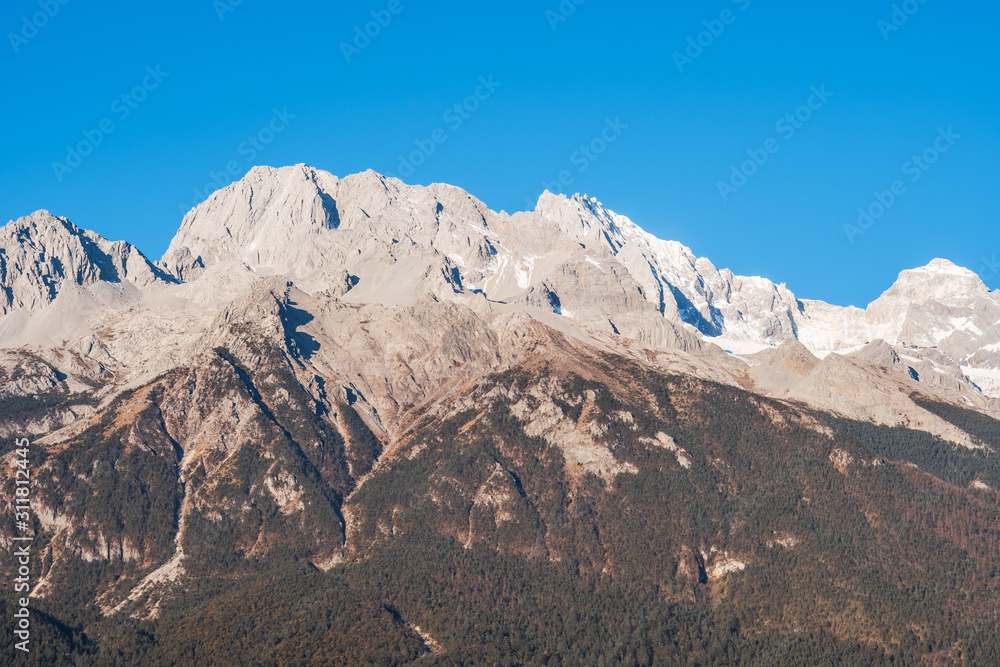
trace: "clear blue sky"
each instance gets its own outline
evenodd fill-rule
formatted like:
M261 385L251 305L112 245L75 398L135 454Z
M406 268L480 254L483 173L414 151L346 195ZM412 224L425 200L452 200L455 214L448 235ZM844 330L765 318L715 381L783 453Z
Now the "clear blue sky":
M4 141L0 161L0 217L7 221L43 207L112 239L127 239L155 259L163 252L187 209L212 180L236 180L254 163L278 166L303 162L342 175L370 168L390 175L409 171L399 163L422 140L435 151L406 180L413 183L448 182L463 187L496 209L522 210L564 171L574 180L565 190L587 192L661 237L681 241L718 266L786 282L799 297L863 306L889 286L899 272L941 255L975 270L1000 253L1000 123L998 6L963 0L908 0L914 13L891 24L893 1L853 0L821 4L786 0L719 0L676 3L588 0L559 15L560 0L488 2L402 0L365 48L345 54L343 48L390 0L333 3L188 0L151 4L40 0L8 0L0 11ZM898 179L903 194L851 244L844 229ZM754 151L759 158L767 145L767 162L724 201L718 186ZM67 147L85 143L101 125L114 128L69 172L52 164L67 163ZM500 85L470 113L444 115L491 76ZM961 138L937 142L948 150L926 169L905 163L927 150L948 127ZM628 126L604 132L612 141L594 159L576 151L602 136L608 119ZM705 47L679 66L677 56L707 31L700 38ZM1000 288L1000 268L984 272L989 285ZM277 110L293 115L264 132ZM810 98L813 86L834 93L830 99ZM775 125L798 111L808 121Z

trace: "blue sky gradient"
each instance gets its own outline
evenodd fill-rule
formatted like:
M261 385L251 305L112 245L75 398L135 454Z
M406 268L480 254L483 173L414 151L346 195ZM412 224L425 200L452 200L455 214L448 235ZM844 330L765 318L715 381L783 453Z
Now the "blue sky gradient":
M992 288L1000 287L1000 186L1000 41L996 36L1000 8L994 3L930 0L823 3L749 0L696 1L651 9L646 2L582 0L488 3L406 0L337 3L186 0L146 5L69 0L10 0L0 12L4 145L0 158L0 217L11 220L43 207L114 240L127 239L156 260L165 249L189 207L258 164L309 164L341 176L370 168L415 183L447 182L463 187L497 210L530 209L544 187L588 193L662 238L678 240L721 267L786 283L800 297L864 306L890 285L899 272L942 256L980 272ZM858 223L859 207L874 215Z

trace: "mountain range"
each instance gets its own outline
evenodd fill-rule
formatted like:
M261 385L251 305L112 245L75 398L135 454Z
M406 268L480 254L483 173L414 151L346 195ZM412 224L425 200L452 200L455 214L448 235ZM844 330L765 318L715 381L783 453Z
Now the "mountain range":
M53 659L122 664L300 663L307 653L322 664L425 662L443 664L735 664L738 655L783 665L831 659L848 664L995 664L1000 614L1000 297L975 274L942 258L906 272L865 310L800 299L784 285L720 269L677 242L660 240L591 197L542 194L533 212L496 212L457 186L412 186L370 171L343 177L300 165L256 168L190 211L160 260L40 210L0 229L0 435L36 439L33 506L38 558L33 593ZM225 613L240 620L217 637L198 628Z

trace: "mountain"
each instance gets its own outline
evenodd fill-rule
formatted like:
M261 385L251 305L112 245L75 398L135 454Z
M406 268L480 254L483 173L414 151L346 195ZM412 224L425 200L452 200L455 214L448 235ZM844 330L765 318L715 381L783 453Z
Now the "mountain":
M731 347L732 342L772 347L796 338L817 356L853 352L878 339L893 345L928 382L974 385L989 397L1000 397L1000 294L990 291L974 273L939 258L923 268L903 272L897 282L864 311L798 299L785 286L720 270L679 243L657 240L624 217L607 210L595 198L542 195L534 212L510 214L494 212L465 192L450 186L412 187L369 171L342 179L301 165L278 170L257 167L243 180L220 191L187 215L160 266L181 278L218 262L237 261L259 273L281 273L308 291L319 289L339 293L357 289L353 300L393 304L411 303L427 290L441 297L454 293L480 293L489 300L520 303L581 320L589 328L661 345L692 346L691 334Z
M6 225L0 237L5 310L0 315L0 430L7 438L32 435L33 608L39 664L362 664L739 664L993 664L1000 653L1000 535L999 297L970 272L943 260L908 272L864 311L797 299L785 286L720 270L676 242L658 240L590 197L543 194L533 212L499 213L452 185L410 186L370 171L341 178L301 165L257 168L189 212L163 258L154 264L126 243L113 243L42 211ZM17 457L10 439L0 451L9 466Z
M136 248L125 242L111 242L92 232L80 229L65 219L53 216L47 211L42 210L2 226L0 234L0 315L7 315L16 311L31 313L40 310L55 300L59 294L75 287L90 288L118 284L123 292L127 287L142 288L158 282L170 282L170 277L156 267Z

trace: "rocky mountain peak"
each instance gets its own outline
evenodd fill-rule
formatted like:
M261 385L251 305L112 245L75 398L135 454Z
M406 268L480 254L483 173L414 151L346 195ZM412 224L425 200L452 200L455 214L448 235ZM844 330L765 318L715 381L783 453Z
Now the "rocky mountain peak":
M14 234L26 243L46 243L50 245L76 237L82 236L86 233L75 225L64 218L57 217L44 208L10 222L2 228L6 232Z
M83 230L67 220L53 215L46 210L40 210L0 227L0 316L19 309L30 312L44 307L53 301L65 285L70 284L85 287L99 283L130 284L142 287L158 282L168 282L170 278L151 264L148 259L132 245L124 241L112 242L93 232Z
M270 265L278 254L303 243L311 236L340 226L339 214L327 191L335 185L337 177L301 165L279 168L255 167L242 179L216 192L185 216L179 230L160 262L164 269L185 280L193 279L206 267L224 260L239 260L250 266Z
M971 270L958 266L946 259L936 259L923 267L903 271L894 285L881 296L877 303L887 300L922 305L932 300L948 306L967 305L970 299L988 295L990 291L979 276Z
M949 260L942 258L935 258L925 266L914 269L911 271L921 272L944 273L948 273L967 274L972 272L963 267L958 266Z
M555 224L561 233L577 241L606 244L613 253L617 253L623 247L630 237L644 233L636 225L626 218L608 209L596 198L578 193L572 196L557 195L546 190L540 197L534 213Z

